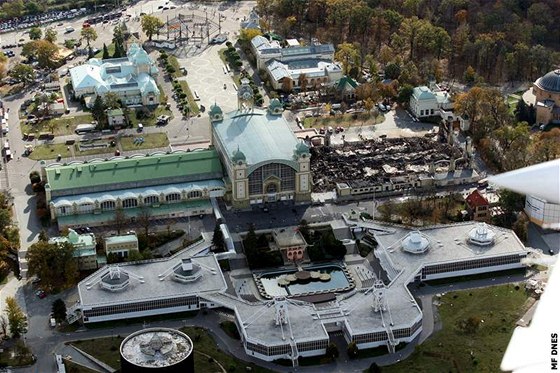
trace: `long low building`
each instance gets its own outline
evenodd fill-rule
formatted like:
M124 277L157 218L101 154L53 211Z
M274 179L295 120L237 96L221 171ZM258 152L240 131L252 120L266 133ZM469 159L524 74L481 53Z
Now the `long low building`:
M312 298L296 300L283 296L277 296L270 300L263 300L256 293L247 301L247 294L241 292L232 277L226 279L213 255L191 257L184 251L166 259L104 267L78 284L80 303L70 309L71 316L77 311L86 323L187 311L205 308L224 307L232 310L247 354L263 360L290 359L295 363L300 356L316 356L324 354L331 338L329 333L341 332L348 343L353 342L361 349L385 346L393 353L398 343L410 343L422 332L423 313L408 288L409 283L519 268L523 268L528 251L511 230L474 222L421 228L416 230L401 226L348 221L350 229L366 231L376 239L379 244L372 257L346 263L356 288L343 292L333 289L329 301L312 303ZM370 261L375 262L380 272L374 271Z
M190 152L179 151L126 157L115 157L109 160L100 159L66 164L43 164L42 171L51 218L58 220L60 228L75 225L99 225L110 224L114 220L115 210L121 209L126 217L133 219L148 210L150 217L177 217L210 213L212 209L209 198L224 196L225 186L222 177L222 168L217 152L213 149Z

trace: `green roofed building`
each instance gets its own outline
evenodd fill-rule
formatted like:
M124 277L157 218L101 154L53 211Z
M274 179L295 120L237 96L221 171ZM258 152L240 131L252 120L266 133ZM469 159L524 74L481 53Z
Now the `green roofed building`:
M151 217L176 217L207 213L211 212L210 197L221 197L225 192L222 169L218 153L213 149L190 152L178 151L167 154L138 155L127 157L118 157L108 160L94 160L86 162L73 162L69 164L58 164L44 165L42 171L51 217L58 220L60 227L76 225L100 225L109 224L114 220L115 210L122 209L126 217L132 220L148 208Z
M232 190L226 196L226 200L237 208L246 208L253 204L260 204L281 201L309 201L311 196L310 154L308 146L297 139L282 115L282 111L274 100L267 110L248 108L244 103L251 103L251 98L241 86L238 92L242 109L224 114L210 117L212 124L212 141L220 156ZM214 112L218 112L218 108L213 108Z

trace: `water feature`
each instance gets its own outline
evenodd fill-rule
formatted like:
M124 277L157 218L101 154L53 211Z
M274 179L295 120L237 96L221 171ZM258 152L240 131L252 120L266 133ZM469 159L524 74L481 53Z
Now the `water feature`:
M349 290L354 286L353 281L347 273L345 269L337 265L325 265L321 266L310 266L303 269L312 273L317 272L330 275L330 279L324 280L329 276L323 276L323 279L317 278L310 279L306 281L299 281L297 280L284 282L286 278L293 279L290 275L295 275L299 272L296 269L284 271L265 272L255 277L258 284L262 284L262 289L269 297L284 296L298 296Z

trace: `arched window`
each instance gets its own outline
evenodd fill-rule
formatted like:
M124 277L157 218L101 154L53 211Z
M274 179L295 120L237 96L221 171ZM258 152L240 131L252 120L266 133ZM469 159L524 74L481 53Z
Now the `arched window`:
M132 208L137 207L138 203L137 199L133 198L127 198L122 201L122 207L125 208Z
M179 193L171 193L167 195L166 194L165 198L167 202L179 202L181 199L181 194Z
M195 190L193 191L189 191L187 195L187 196L189 199L200 198L202 197L202 192L199 190Z
M150 195L150 196L145 197L143 201L145 205L151 205L158 204L159 202L159 197L154 195Z
M57 208L56 211L57 216L63 216L70 215L72 212L72 208L69 206L61 206Z
M100 207L102 211L115 210L116 206L116 205L115 201L109 200L107 201L105 201L101 202Z
M85 203L83 203L78 206L78 211L81 215L82 214L92 213L94 209L94 204L89 202Z

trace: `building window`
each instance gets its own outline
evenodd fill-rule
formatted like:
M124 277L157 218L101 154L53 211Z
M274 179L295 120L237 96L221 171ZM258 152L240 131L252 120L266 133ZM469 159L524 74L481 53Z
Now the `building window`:
M102 203L101 201L100 207L102 211L115 210L116 206L116 205L115 201L103 201Z
M277 163L271 163L260 167L254 171L249 176L249 195L258 195L263 194L263 187L264 181L271 177L275 177L280 179L280 189L276 192L295 191L295 170L289 166Z
M165 198L167 202L177 202L181 201L181 194L179 193L171 193L167 195L166 194Z
M70 215L72 212L72 208L68 206L61 206L57 208L56 211L57 216L63 216Z
M159 197L154 195L149 196L145 197L143 201L144 205L151 205L158 204L159 202Z
M137 199L133 198L127 198L122 201L122 204L123 208L132 208L137 207L138 203Z
M202 192L199 190L195 190L193 191L189 191L187 194L187 198L190 199L201 198L202 196Z
M92 203L83 203L85 204L80 204L78 207L78 211L81 215L82 214L92 213L94 209L94 204Z

